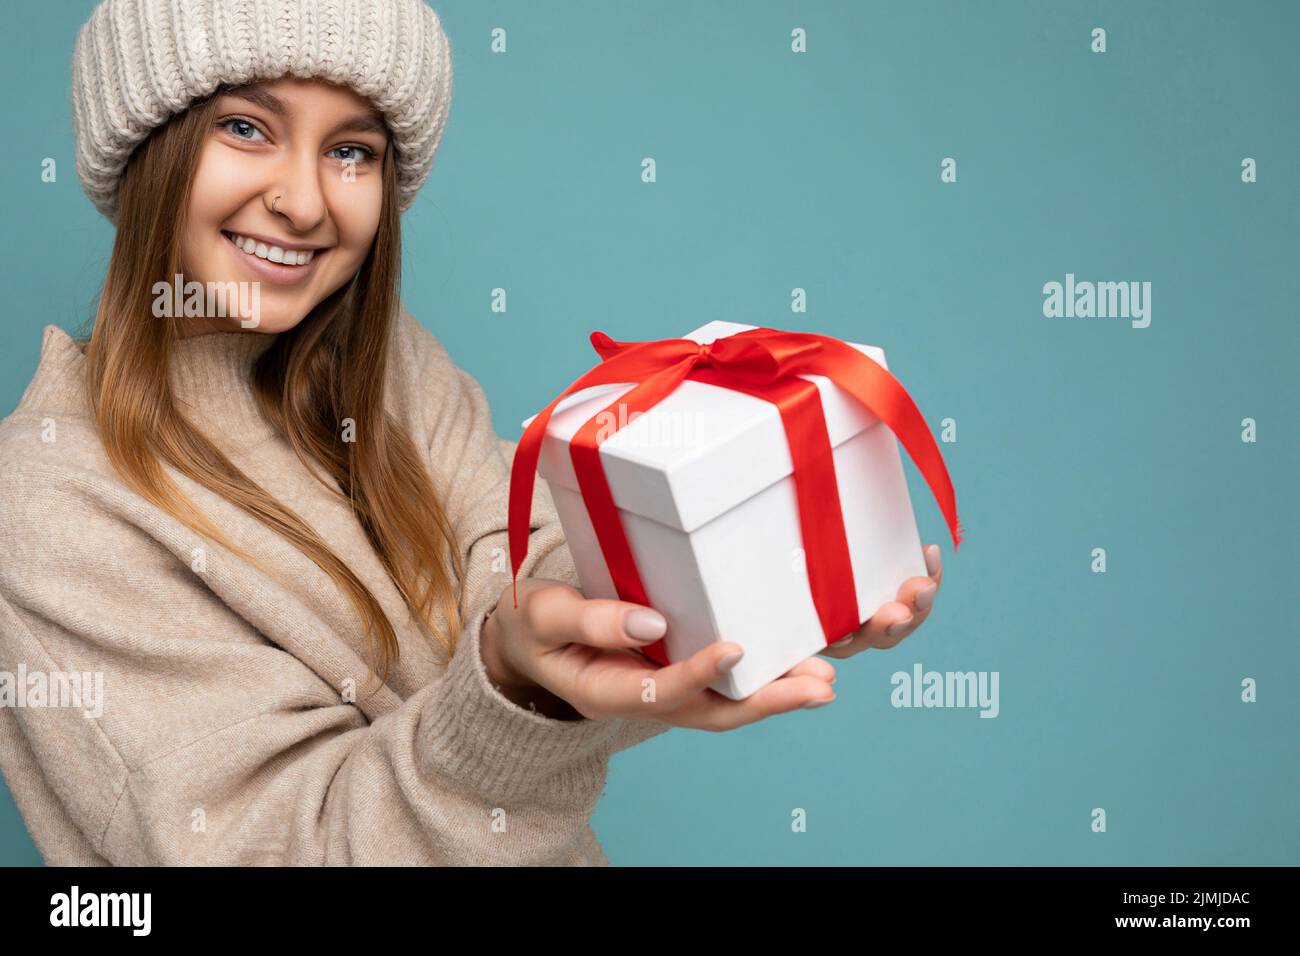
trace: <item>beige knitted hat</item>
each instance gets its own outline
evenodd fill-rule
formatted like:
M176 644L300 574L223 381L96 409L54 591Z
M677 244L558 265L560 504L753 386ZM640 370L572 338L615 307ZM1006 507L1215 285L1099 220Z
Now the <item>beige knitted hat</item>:
M102 0L80 30L73 53L72 94L78 175L89 198L104 215L116 223L119 179L133 150L158 126L223 83L238 84L285 76L318 77L347 86L370 99L386 118L396 150L400 184L399 208L404 212L427 177L447 119L453 83L449 43L436 13L422 0Z

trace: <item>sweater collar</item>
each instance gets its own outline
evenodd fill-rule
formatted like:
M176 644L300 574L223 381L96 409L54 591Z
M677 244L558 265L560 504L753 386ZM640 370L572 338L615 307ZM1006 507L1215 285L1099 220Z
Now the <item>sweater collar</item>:
M211 332L185 337L174 344L169 366L169 380L174 398L183 414L207 434L218 433L237 443L263 439L274 431L262 416L252 386L252 368L258 358L274 344L279 334L248 331L230 332Z
M240 331L206 333L181 339L173 347L168 373L173 396L182 413L206 434L241 445L271 436L273 428L262 416L252 388L251 375L254 362L273 344L279 333ZM17 411L90 416L92 411L87 395L85 345L52 323L43 328L42 347L38 371L21 399Z

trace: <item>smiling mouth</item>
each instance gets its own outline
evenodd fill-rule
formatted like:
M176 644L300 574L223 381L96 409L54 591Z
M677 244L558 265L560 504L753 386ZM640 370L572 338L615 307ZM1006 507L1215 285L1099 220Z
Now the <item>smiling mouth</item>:
M318 253L322 253L329 250L286 250L279 246L271 245L221 229L222 235L242 252L251 257L283 267L300 268L310 264Z

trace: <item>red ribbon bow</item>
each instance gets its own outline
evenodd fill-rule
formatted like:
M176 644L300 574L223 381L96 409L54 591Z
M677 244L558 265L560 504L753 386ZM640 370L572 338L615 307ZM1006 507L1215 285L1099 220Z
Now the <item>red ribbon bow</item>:
M685 378L738 391L773 402L780 410L792 458L800 523L812 595L828 644L858 628L856 595L830 445L817 386L798 376L811 373L828 377L891 428L919 468L943 512L956 550L964 536L956 512L955 497L945 464L921 413L900 383L879 364L842 341L823 335L756 328L702 344L686 338L620 343L599 330L591 334L591 343L604 361L574 382L531 421L518 444L512 466L508 522L514 603L517 608L517 573L527 553L532 499L538 460L547 424L557 404L572 393L597 385L636 383L634 387L591 418L575 434L569 446L579 487L620 599L650 606L600 461L599 444L636 416L670 395ZM661 641L643 650L659 663L669 663ZM622 405L624 414L606 415Z

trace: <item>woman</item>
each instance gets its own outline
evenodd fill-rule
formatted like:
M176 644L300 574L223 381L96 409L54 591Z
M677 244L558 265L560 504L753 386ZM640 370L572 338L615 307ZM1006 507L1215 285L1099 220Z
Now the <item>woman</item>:
M75 49L73 95L79 174L90 198L118 230L88 342L46 325L39 368L16 410L0 428L0 668L45 686L40 704L0 708L0 767L48 864L605 864L589 822L612 754L674 726L722 730L833 699L830 661L813 657L743 702L707 689L743 649L723 643L662 669L635 651L665 631L657 612L620 601L584 599L552 505L540 484L517 608L507 599L506 506L512 445L496 437L482 389L399 304L399 218L428 174L447 114L451 85L448 44L436 15L420 0L206 0L105 0L82 30ZM939 579L937 564L842 645L825 651L832 658L894 643L925 618ZM96 707L54 699L71 674L103 689ZM656 701L642 702L642 678L654 675Z

